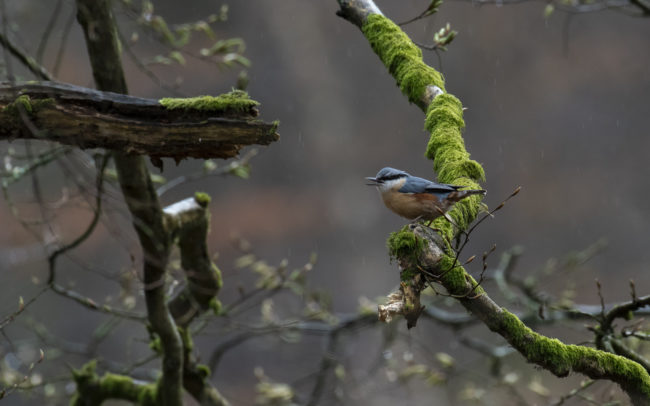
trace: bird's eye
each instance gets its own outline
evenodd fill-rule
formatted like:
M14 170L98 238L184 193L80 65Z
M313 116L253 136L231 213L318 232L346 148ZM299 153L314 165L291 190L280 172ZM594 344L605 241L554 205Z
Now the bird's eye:
M382 177L381 180L386 181L394 180L399 178L403 176L398 174L397 174L395 175L390 175Z

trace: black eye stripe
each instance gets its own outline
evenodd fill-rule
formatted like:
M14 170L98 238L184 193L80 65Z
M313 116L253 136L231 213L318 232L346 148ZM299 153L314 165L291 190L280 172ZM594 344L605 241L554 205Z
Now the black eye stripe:
M399 174L395 175L391 175L382 177L381 180L385 180L385 181L389 180L393 180L398 179L404 176L402 175Z

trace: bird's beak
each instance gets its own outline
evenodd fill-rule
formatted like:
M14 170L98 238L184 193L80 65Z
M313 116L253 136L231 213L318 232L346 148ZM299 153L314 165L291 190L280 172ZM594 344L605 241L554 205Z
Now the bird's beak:
M366 177L365 179L371 183L366 183L366 185L371 186L377 186L383 183L383 182L373 177Z

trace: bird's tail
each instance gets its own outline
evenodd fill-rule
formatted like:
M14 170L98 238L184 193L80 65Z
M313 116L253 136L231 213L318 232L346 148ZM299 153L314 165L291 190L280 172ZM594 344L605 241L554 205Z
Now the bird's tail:
M454 202L457 202L469 196L476 195L486 195L487 192L484 190L461 190L453 192L448 196L448 200L450 200Z

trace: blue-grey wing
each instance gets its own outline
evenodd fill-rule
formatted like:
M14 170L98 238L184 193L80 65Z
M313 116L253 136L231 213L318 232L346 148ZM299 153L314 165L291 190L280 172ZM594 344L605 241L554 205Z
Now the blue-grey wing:
M435 183L431 182L432 184L431 186L427 188L427 192L429 193L442 194L447 194L451 192L455 191L464 186L458 186L454 185L444 184Z
M399 192L404 193L423 193L442 194L446 194L457 190L461 186L456 186L445 184L436 183L422 178L416 177L409 177L403 186L399 190Z

